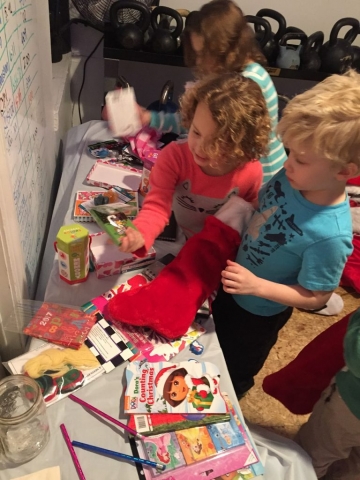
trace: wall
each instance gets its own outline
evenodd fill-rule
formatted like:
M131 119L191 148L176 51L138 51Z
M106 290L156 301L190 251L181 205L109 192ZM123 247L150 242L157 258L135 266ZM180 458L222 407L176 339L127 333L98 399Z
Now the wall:
M103 61L101 44L87 65L85 82L81 98L81 109L83 113L83 122L95 119L100 119L100 112L103 99L103 92L112 89L118 72L125 76L135 88L138 102L142 105L146 106L152 101L158 98L162 86L166 80L171 79L175 82L175 99L182 91L183 85L191 76L191 72L183 68L123 61ZM340 2L336 0L305 0L296 3L285 0L258 0L255 7L253 0L236 1L246 14L256 14L260 8L270 8L280 11L285 17L288 24L302 28L306 33L310 34L317 30L322 30L325 34L325 40L329 36L331 28L338 19L348 16L359 18L360 14L359 0L344 0ZM85 59L101 36L98 32L90 28L76 25L72 27L72 46L73 56L71 69L72 75L72 100L76 103L73 112L73 125L79 124L79 118L77 104L79 92L83 77L83 67ZM287 94L292 94L300 92L311 86L312 82L298 82L276 79L274 84ZM161 0L160 4L175 8L199 9L205 2L198 0ZM71 6L71 13L72 17L78 16L76 9ZM360 46L360 34L354 43ZM276 29L275 21L271 26ZM347 32L345 28L340 33Z
M22 331L23 319L18 309L22 299L32 297L35 291L36 279L49 209L49 202L56 162L54 149L53 112L52 108L49 15L47 4L40 0L28 3L24 0L12 0L0 3L0 47L1 51L0 60L2 70L0 92L2 101L0 120L0 264L1 271L0 288L0 357L4 360L19 353L23 347L23 336L17 333ZM10 319L10 330L6 330Z

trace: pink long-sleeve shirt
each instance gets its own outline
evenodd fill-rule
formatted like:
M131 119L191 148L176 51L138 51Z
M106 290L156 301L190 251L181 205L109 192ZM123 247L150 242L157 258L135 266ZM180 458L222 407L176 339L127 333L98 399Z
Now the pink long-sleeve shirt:
M141 210L133 222L144 237L146 251L152 246L157 236L162 232L168 221L173 210L178 224L188 238L202 230L206 216L215 214L220 207L225 204L229 197L235 194L252 203L256 203L262 180L262 167L260 162L255 160L247 163L222 176L212 176L204 173L194 161L186 140L185 142L173 142L164 148L158 157L150 175L150 190L146 197Z

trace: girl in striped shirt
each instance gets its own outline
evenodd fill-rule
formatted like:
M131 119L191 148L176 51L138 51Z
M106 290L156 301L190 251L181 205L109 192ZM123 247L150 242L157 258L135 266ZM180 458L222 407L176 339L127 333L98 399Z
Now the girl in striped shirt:
M213 0L202 6L198 12L192 12L192 16L185 29L183 41L185 62L187 66L193 68L196 78L201 78L210 73L237 72L257 83L260 87L266 103L271 120L271 132L269 138L268 155L260 158L263 170L263 183L267 182L271 177L281 169L287 157L283 144L276 135L276 128L278 120L278 98L276 90L271 78L264 67L266 61L258 46L252 30L249 26L240 8L231 0ZM182 126L179 113L168 113L144 110L140 111L143 125L149 125L165 133L172 132L179 134L187 132Z

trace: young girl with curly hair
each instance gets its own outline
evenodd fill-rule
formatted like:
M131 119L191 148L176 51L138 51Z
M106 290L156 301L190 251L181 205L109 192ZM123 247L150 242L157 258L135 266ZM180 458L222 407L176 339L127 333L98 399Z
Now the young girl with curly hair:
M276 128L278 121L278 96L274 85L268 73L264 67L266 60L259 48L252 29L250 28L242 11L232 0L213 0L201 7L199 11L192 12L183 34L183 43L185 64L193 69L195 76L199 79L210 73L218 73L235 72L256 82L260 87L265 100L271 121L271 130L268 140L268 152L260 157L263 169L263 183L267 182L271 177L281 169L286 157L286 153L282 143L276 134ZM164 132L186 133L186 126L182 121L181 112L171 113L143 110L141 116L143 126L148 125Z
M152 170L150 178L150 188L140 212L134 221L137 230L129 228L119 250L126 252L135 252L140 256L148 250L166 225L173 210L178 224L187 238L202 230L206 217L215 214L234 194L256 205L258 192L262 182L262 170L260 162L255 160L266 153L270 128L270 121L265 101L260 88L255 82L235 73L230 73L213 76L208 76L186 91L181 100L181 113L184 124L190 131L187 140L171 143L162 150Z

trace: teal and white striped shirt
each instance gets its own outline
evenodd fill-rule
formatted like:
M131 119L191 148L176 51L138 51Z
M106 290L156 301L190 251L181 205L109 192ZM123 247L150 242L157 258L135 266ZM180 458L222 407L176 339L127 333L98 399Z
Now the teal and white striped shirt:
M278 96L275 87L269 74L259 63L249 63L243 70L242 75L256 82L260 87L266 102L271 121L271 127L272 127L269 140L269 154L265 157L261 157L260 159L263 169L263 183L265 183L277 173L282 167L287 157L284 147L282 143L276 134L276 129L278 121Z

